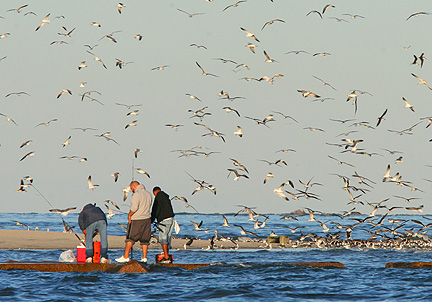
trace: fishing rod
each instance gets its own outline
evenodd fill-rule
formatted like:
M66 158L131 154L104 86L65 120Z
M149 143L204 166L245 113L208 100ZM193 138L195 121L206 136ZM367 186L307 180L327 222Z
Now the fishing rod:
M131 175L132 173L131 177L131 181L135 180L134 179L134 169L135 171L134 164L134 155L132 158L132 168Z
M80 243L85 244L85 243L75 232L71 226L70 228L70 226L61 215L62 214L58 213L60 218L62 219L63 224L67 226L72 232L75 236L80 242ZM55 208L43 194L35 187L33 183L29 183L28 185L34 188L39 194L51 207L51 208Z

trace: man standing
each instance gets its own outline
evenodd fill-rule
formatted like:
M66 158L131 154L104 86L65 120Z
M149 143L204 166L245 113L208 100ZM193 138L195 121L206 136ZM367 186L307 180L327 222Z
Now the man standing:
M171 262L169 255L169 248L171 248L171 239L174 226L174 214L170 199L166 193L162 191L160 187L153 187L153 193L155 197L151 215L151 221L157 220L159 233L159 242L162 246L164 257L160 262L167 263Z
M130 261L129 254L135 242L140 241L142 247L143 255L141 262L147 263L147 253L151 235L151 217L150 212L152 201L152 195L147 191L143 185L136 181L132 181L130 185L130 190L134 193L131 199L131 207L128 216L128 222L129 222L127 230L125 251L124 255L119 258L115 259L118 262L126 262Z
M89 204L84 207L79 215L78 220L79 226L86 238L86 263L93 263L93 238L99 231L101 242L101 263L109 263L107 255L108 250L107 229L107 222L105 214L100 208L95 206L95 204Z

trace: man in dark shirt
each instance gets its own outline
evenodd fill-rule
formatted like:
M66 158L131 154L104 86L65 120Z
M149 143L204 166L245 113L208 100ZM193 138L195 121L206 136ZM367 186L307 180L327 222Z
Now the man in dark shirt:
M171 248L171 241L172 233L174 226L174 214L169 195L162 191L160 187L153 187L153 193L155 197L152 209L151 218L152 222L156 219L158 225L159 233L159 241L163 249L164 259L161 260L161 262L170 262L169 252L169 248Z
M86 204L79 215L78 220L79 226L83 233L86 237L86 262L90 264L93 260L93 238L97 231L99 232L101 240L101 263L109 263L107 254L108 250L107 229L107 222L105 214L100 208L95 206L95 204Z

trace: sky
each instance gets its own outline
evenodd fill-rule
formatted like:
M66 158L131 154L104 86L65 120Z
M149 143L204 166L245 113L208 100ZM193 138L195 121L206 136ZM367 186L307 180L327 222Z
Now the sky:
M367 203L377 203L388 198L382 205L402 208L391 210L394 215L419 213L405 208L424 205L423 213L432 214L430 203L432 163L428 155L431 147L432 127L426 128L431 112L431 90L414 77L413 73L432 85L432 67L429 59L432 41L423 37L432 22L432 15L408 16L418 12L432 12L430 1L401 2L394 6L394 1L327 1L249 0L230 7L235 1L216 0L140 1L125 1L120 15L115 1L57 1L1 1L0 9L0 76L0 113L14 119L16 125L0 115L0 192L1 212L48 212L50 207L33 187L17 193L23 176L31 176L35 187L57 208L78 207L77 211L90 201L101 205L108 199L117 202L124 211L128 211L129 201L123 202L123 189L135 178L149 190L158 185L171 196L182 196L201 213L233 213L241 209L238 205L253 207L260 213L286 213L306 208L329 213L339 213L353 208L367 214L374 208ZM236 180L227 170L237 168L231 159L235 159L248 169L239 173L249 177ZM289 179L295 187L287 184L282 188L296 195L297 200L287 193L288 201L273 192ZM204 189L192 194L197 185L192 178L216 187L216 194ZM175 212L193 212L182 201L172 200ZM403 182L382 181L389 164L391 177L398 172ZM316 184L305 191L320 199L308 198L301 192L309 180ZM283 74L272 82L244 79L270 77ZM191 113L205 107L206 114L202 120ZM304 97L297 90L311 91L321 97ZM426 58L422 67L412 62L423 53ZM275 121L258 124L252 118L262 120L272 114ZM360 140L356 151L343 139ZM359 183L354 173L366 177L369 186ZM346 100L354 90L357 95L357 113L352 99ZM207 135L209 131L203 125L222 134L223 138ZM198 155L182 156L181 150L196 150ZM90 175L97 188L89 190L87 180ZM50 22L35 30L48 13ZM107 131L118 144L100 136ZM414 112L404 105L403 96L413 106ZM223 110L226 106L236 109L240 115ZM248 42L256 45L255 54L246 46ZM241 28L255 34L259 42L250 37ZM243 136L234 135L238 125L242 128ZM265 62L264 50L275 62ZM150 178L137 172L138 167L149 173ZM203 75L196 62L207 72L217 76ZM377 120L386 110L386 115L377 128ZM115 59L128 63L119 69ZM182 124L177 131L166 124ZM89 51L100 58L107 68L103 67ZM72 92L56 97L63 89L68 89ZM268 172L275 176L263 184ZM117 183L110 174L120 173ZM349 190L356 199L350 205ZM9 10L28 4L18 12ZM397 132L418 124L411 131ZM270 165L281 159L287 164ZM35 155L19 160L30 151ZM88 67L77 69L83 60ZM115 103L137 106L130 109ZM361 121L370 127L354 126ZM136 147L143 151L134 158ZM138 109L138 116L126 114ZM35 126L56 119L47 126ZM84 131L76 129L86 127L97 129ZM334 6L321 13L328 3ZM71 160L60 158L65 156L77 156ZM69 145L61 146L70 135ZM387 210L381 207L378 213L385 214ZM266 21L281 19L265 26ZM124 127L136 120L136 126ZM277 152L283 149L294 149L289 152ZM344 179L352 186L347 190ZM401 152L391 154L384 149ZM294 49L307 52L295 54ZM20 148L29 139L30 144ZM395 162L402 155L402 162Z

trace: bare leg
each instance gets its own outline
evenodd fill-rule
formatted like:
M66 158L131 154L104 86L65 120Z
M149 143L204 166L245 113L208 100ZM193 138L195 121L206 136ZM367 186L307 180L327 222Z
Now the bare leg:
M131 249L132 249L133 245L133 242L128 242L130 241L126 242L124 257L123 255L124 258L129 258L129 254Z
M164 244L166 245L162 245L163 252L164 254L164 258L169 258L168 248L168 244Z
M148 245L142 245L143 258L147 258Z

